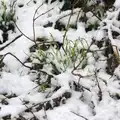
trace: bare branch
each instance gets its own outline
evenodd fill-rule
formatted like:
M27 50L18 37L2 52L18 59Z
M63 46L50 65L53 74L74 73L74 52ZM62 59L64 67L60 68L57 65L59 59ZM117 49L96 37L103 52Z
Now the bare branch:
M70 13L59 18L56 22L57 22L64 18L65 17L66 17L70 15L71 15L71 11ZM73 15L76 14L76 13L81 11L81 8L79 11L75 12L73 12Z
M29 0L27 3L27 6L31 1L33 0Z
M33 40L35 43L36 46L37 44L36 45L35 35L35 16L40 7L42 7L44 3L44 1L35 11L35 12L33 16Z
M13 54L9 52L4 55L3 56L1 60L0 59L0 64L1 64L6 56L9 55L13 56L17 61L18 59L18 63L19 62L25 67L31 70L36 70L34 68L29 66L25 65L25 63L24 63L18 58ZM50 74L47 72L43 70L40 70L38 71L51 76L54 77L54 75Z
M97 75L97 69L95 72L95 76L97 83L99 91L98 95L99 97L99 101L103 100L102 99L102 92L99 82Z
M84 118L82 119L89 120L87 118L74 112L72 111L71 110L72 113L78 116Z
M10 42L5 45L6 46L0 47L0 51L4 49L14 42L19 38L23 35L22 34L20 35L15 38Z
M44 15L54 9L55 8L52 8L50 9L36 17L34 20L36 20L43 15Z
M31 41L34 42L33 39L30 38L22 32L16 23L14 22L15 25L22 35L24 36Z
M78 68L86 57L86 55L85 55L84 55L80 61L75 67L74 65L74 68L71 73L74 75L75 75L74 71ZM90 45L86 51L86 53L85 54L87 54L89 52L90 48L94 42L93 40Z
M19 98L20 100L23 104L23 106L24 104L27 109L28 109L28 106L25 104L24 103L22 100L22 99ZM33 111L29 109L30 113L31 112L34 117L35 118L36 118L35 114L32 112Z
M0 64L2 62L7 55L11 55L12 56L17 60L25 67L31 69L32 67L25 65L22 61L18 60L20 59L18 58L13 54L9 52L4 55L3 56L1 60L0 59Z

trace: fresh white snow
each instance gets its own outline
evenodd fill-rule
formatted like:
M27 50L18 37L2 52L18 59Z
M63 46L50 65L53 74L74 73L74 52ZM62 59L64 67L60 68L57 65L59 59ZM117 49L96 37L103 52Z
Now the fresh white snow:
M4 99L8 102L8 105L4 105L0 103L0 120L5 116L11 114L11 118L17 120L18 115L21 114L26 118L30 119L33 116L31 112L27 113L22 113L28 106L23 105L23 101L29 101L29 106L42 102L56 98L61 96L65 91L73 93L70 99L66 100L66 104L60 104L60 106L56 107L51 110L44 111L43 109L33 113L40 120L87 120L120 120L120 100L113 99L116 94L120 95L120 82L116 76L120 76L120 65L115 69L113 77L105 72L106 62L106 57L102 55L100 50L93 58L92 53L88 53L86 62L87 64L84 69L76 70L75 73L78 73L86 77L84 77L79 80L79 76L74 76L71 72L71 68L68 68L67 71L55 76L51 83L54 86L58 85L62 87L58 91L53 93L50 98L46 98L47 90L44 92L46 93L40 92L40 86L35 82L36 78L36 74L32 73L29 68L24 67L17 59L10 55L7 55L3 61L5 65L0 74L0 101ZM54 28L55 22L60 18L65 15L70 14L70 10L63 12L59 13L62 6L64 2L56 2L49 4L44 3L38 11L36 17L54 7L54 9L42 16L38 18L35 22L35 37L33 34L33 16L38 6L43 3L44 0L39 0L35 5L32 1L28 4L29 0L17 0L16 5L16 18L18 18L16 22L22 32L31 39L40 37L41 38L45 38L52 42L51 34L56 41L63 42L63 36L65 31L60 31ZM107 16L102 22L106 22L106 26L103 26L98 30L87 33L85 30L85 23L79 22L77 24L77 30L69 28L66 35L68 39L74 42L76 40L83 39L87 40L79 44L78 43L79 47L83 47L83 45L86 50L91 43L92 37L98 41L102 40L107 35L104 31L106 28L108 31L108 37L113 45L116 45L120 50L119 39L113 39L111 32L112 30L116 31L120 34L120 23L116 20L117 16L120 12L120 0L116 0L114 6L117 8L115 12L107 12ZM0 52L0 55L3 55L9 52L16 56L23 64L31 55L29 48L35 44L24 36L20 37L20 38ZM78 92L71 89L70 85L74 81L78 83L86 89L83 91ZM96 70L100 70L97 74L102 93L102 100L98 102L98 96L99 90L94 74ZM16 36L21 34L19 30L16 30L16 33L9 32L9 41L0 45L0 48L7 44L7 43L13 40ZM88 24L95 23L99 21L96 17L92 17L92 13L87 13L87 17L90 18ZM74 25L78 14L74 14L70 21L70 25ZM66 25L70 16L68 16L60 20L64 25ZM96 45L92 45L90 48L91 51L96 51L100 49ZM53 26L46 28L42 26L49 22L53 22ZM7 95L15 94L15 97L9 99L1 94L9 94ZM0 29L0 39L2 43L2 32ZM50 68L46 65L46 72L49 72ZM73 12L77 13L80 9L76 8ZM18 5L23 4L24 6L19 9ZM11 1L5 0L6 5ZM97 62L95 62L95 57L97 57ZM28 62L27 66L32 66ZM48 116L45 119L45 113Z

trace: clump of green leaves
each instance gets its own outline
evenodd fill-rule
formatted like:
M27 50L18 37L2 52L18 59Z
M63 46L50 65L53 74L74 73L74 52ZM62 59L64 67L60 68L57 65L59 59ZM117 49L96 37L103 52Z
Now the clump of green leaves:
M58 75L67 71L72 71L74 67L78 65L79 63L78 69L83 69L86 67L87 63L87 49L90 47L85 39L79 39L72 41L67 39L67 37L65 38L64 43L60 43L54 40L53 36L51 35L52 40L49 42L43 42L43 43L38 45L37 50L36 50L31 58L33 65L33 69L35 64L37 66L35 70L36 70L38 74L38 78L36 82L39 84L40 88L39 90L43 92L48 92L46 91L50 89L48 88L51 88L51 79L55 77L54 76ZM46 72L43 72L44 71Z
M40 86L39 90L42 92L45 92L46 89L50 87L50 85L46 82L47 83L42 83Z
M0 14L0 30L3 31L2 35L3 39L1 41L0 39L0 44L1 44L7 41L8 39L8 31L10 31L14 32L15 30L14 22L16 22L15 16L15 12L14 7L16 0L11 1L14 2L9 5L4 1L6 0L2 0L0 6L1 7Z
M78 64L83 57L85 57L86 53L86 50L84 44L84 43L88 44L84 41L86 40L77 40L73 41L66 39L63 46L60 48L58 48L58 44L54 43L54 46L53 43L49 46L49 49L45 51L41 49L41 48L40 46L36 52L36 56L35 56L38 60L40 64L43 64L43 69L45 69L55 75L57 75L68 70L73 68L76 65L74 64Z
M2 0L1 2L1 6L0 19L0 29L4 32L6 32L10 30L14 31L14 22L16 21L15 17L15 13L14 6L15 2L11 3L14 5L7 6L6 2L4 1L6 0Z

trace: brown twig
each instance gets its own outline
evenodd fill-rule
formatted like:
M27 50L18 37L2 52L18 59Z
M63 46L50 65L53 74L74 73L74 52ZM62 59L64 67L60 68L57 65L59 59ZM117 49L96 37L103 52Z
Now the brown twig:
M27 109L28 109L28 106L25 104L24 103L22 100L22 99L19 98L20 100L23 104L23 106L24 104ZM33 111L29 109L29 110L33 116L35 118L36 118L35 114L32 112Z
M70 13L59 18L58 19L56 22L57 22L66 17L70 15L71 15L71 11ZM73 12L73 15L76 14L76 13L82 11L80 10L76 12Z
M43 104L44 114L45 112L44 119L48 120L47 114L46 111L45 106Z
M66 30L63 36L63 46L62 47L65 53L66 54L67 54L65 49L64 46L67 33L69 28L70 22L71 19L74 11L74 6L76 2L75 0L74 1L70 15L70 17L69 17L67 25Z
M36 20L40 17L44 15L54 9L55 8L52 8L50 9L36 17L34 20Z
M29 0L26 4L27 5L33 0Z
M76 115L86 120L89 120L87 118L83 116L72 111L69 111Z
M28 36L23 33L16 23L15 21L14 23L15 25L22 35L24 36L31 41L34 42L33 39L29 38Z
M80 61L75 67L74 65L74 68L71 73L74 75L79 75L77 76L83 77L81 75L77 74L74 73L75 69L76 71L77 69L81 64L86 57L86 55L85 55L84 55ZM94 41L92 41L90 45L86 51L86 53L85 54L87 54L89 52L90 48L92 45Z
M34 15L33 16L33 39L29 38L28 36L24 34L15 22L14 23L17 28L23 36L24 36L31 41L35 43L36 46L37 44L35 38L35 22L38 18L47 13L53 9L55 8L52 8L49 10L43 13L36 17L35 16L40 7L45 3L43 2L35 11Z
M35 38L35 19L36 21L35 16L36 14L39 9L39 8L43 6L44 2L35 10L35 12L33 16L33 40L35 43L36 46L37 44Z
M63 94L57 97L53 98L49 98L43 101L44 102L35 103L35 104L30 106L30 107L25 110L26 111L35 107L40 106L38 105L42 106L39 110L43 109L43 106L45 110L48 110L50 108L46 108L47 103L51 103L51 101L55 102L57 105L59 103L60 106L60 101L61 101L63 96L67 99L69 99L71 96L71 92L63 92ZM55 104L52 106L51 105L52 108L57 107ZM69 95L65 96L66 93L69 93Z
M97 69L95 72L95 79L96 79L99 91L98 95L99 97L99 101L103 100L102 99L102 92L99 82L97 75Z
M9 52L5 54L4 54L1 60L0 59L0 64L1 64L6 56L9 55L13 56L13 57L25 67L31 70L36 70L32 68L34 67L31 67L26 65L18 58L13 54ZM54 75L50 74L43 70L40 70L38 71L51 76L54 77Z
M76 25L77 27L77 22L78 22L81 11L81 9L78 13L76 20Z
M10 42L5 45L6 46L0 47L0 51L4 49L14 42L19 38L23 35L22 34L20 35L15 38Z
M98 18L98 20L102 21L102 19L95 14L97 13L93 13L95 12L91 10L90 13L91 11L93 15L97 18Z
M32 67L26 65L21 61L20 60L19 58L18 58L13 54L9 52L5 54L4 54L1 60L0 61L1 64L2 62L7 55L11 55L12 56L17 60L19 61L17 62L19 62L25 67L31 69Z

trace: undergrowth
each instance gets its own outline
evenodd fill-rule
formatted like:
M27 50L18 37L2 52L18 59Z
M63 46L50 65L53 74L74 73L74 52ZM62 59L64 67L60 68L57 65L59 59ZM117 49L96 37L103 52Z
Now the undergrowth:
M11 5L7 5L6 1L4 0L2 0L1 3L0 7L1 5L0 17L0 29L2 32L2 38L4 39L0 40L0 44L1 44L7 41L8 39L8 31L10 31L14 32L15 31L15 27L14 22L16 22L15 13L15 8L14 10L15 4L16 1L14 0L14 1L9 4Z

